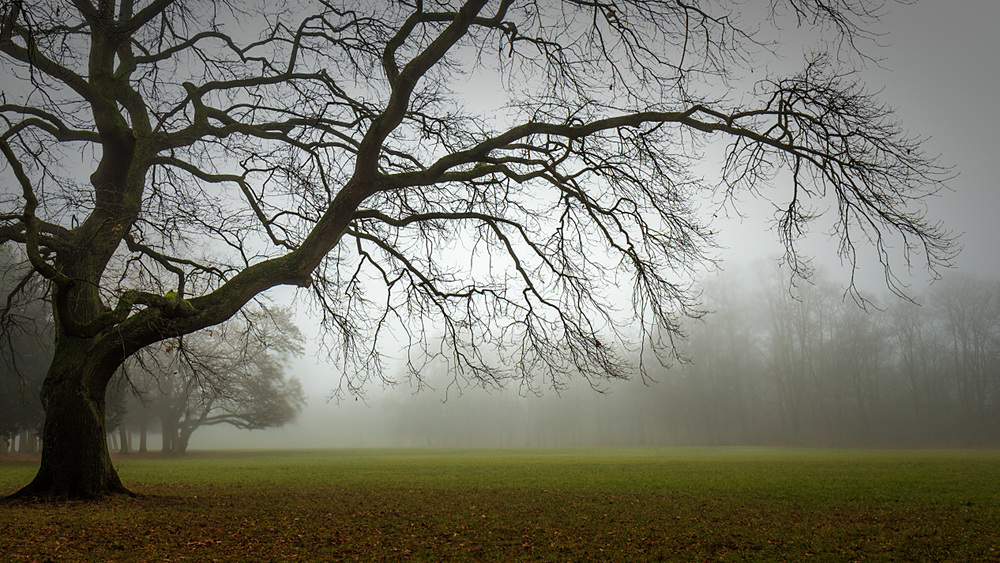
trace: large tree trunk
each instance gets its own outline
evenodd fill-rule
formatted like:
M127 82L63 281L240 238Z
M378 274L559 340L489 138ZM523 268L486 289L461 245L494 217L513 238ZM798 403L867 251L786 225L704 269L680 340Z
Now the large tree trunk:
M45 414L40 468L34 480L10 497L20 499L97 498L113 494L131 494L122 484L112 464L106 439L104 394L109 374L97 374L93 359L88 353L86 344L57 345L54 357L40 394Z

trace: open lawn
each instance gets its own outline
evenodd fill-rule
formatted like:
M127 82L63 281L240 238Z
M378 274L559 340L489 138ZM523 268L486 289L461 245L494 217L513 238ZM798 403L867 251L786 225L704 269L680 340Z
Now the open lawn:
M0 561L257 561L312 560L641 561L846 561L1000 561L1000 451L861 451L749 448L562 448L556 449L328 450L318 451L195 453L182 458L124 456L115 458L123 481L141 496L94 503L69 502L44 505L0 505ZM32 478L37 462L0 457L0 495L8 494Z

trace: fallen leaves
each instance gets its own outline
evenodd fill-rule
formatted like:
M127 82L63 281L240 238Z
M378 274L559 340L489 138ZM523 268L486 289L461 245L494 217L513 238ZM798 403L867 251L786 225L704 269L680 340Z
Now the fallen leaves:
M992 531L999 514L995 503L925 502L912 498L854 501L851 496L810 497L776 489L775 494L734 494L688 484L682 492L646 487L636 475L637 492L567 479L564 486L533 486L509 460L492 468L480 465L482 482L418 481L395 475L392 482L358 480L349 484L289 478L286 484L276 475L264 482L240 481L236 484L157 481L153 479L131 485L141 496L98 503L67 503L22 507L0 506L0 550L4 561L98 561L127 559L136 561L347 560L657 560L840 559L995 559L997 543ZM294 475L294 459L283 464L285 475Z

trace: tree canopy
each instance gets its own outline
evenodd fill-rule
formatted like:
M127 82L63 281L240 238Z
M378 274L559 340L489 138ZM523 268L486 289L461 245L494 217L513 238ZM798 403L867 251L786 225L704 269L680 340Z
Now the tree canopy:
M286 371L291 357L302 353L302 334L291 321L289 311L280 309L268 310L257 309L244 312L214 328L159 343L146 349L126 372L129 382L139 392L141 400L132 404L135 409L145 409L159 418L163 452L185 454L192 435L198 428L222 424L250 430L281 426L293 420L305 405L305 398L298 378L287 376ZM140 418L144 413L130 413Z
M630 343L669 357L681 317L698 312L687 282L713 238L691 203L708 186L690 171L704 142L728 138L722 190L759 193L781 208L778 231L796 265L795 243L820 201L832 202L844 255L852 260L858 242L872 243L888 269L891 248L934 269L949 260L955 247L945 231L926 218L920 199L940 188L948 174L856 79L883 4L875 1L786 0L739 12L728 2L525 0L356 3L327 0L296 3L162 0L4 0L0 12L0 67L5 76L0 107L5 190L0 204L0 242L22 245L34 271L52 283L57 336L49 381L42 470L26 493L80 496L122 489L106 456L66 446L71 441L96 452L105 448L88 437L102 428L65 422L103 408L103 391L118 365L146 346L223 322L264 291L284 284L308 288L345 366L341 389L354 392L383 371L377 342L394 326L419 345L432 329L456 376L486 383L559 386L566 377L627 378L637 374ZM786 24L823 31L801 70L786 77L758 70L782 48L755 28ZM84 456L94 475L69 479L62 468ZM629 288L631 313L623 315L609 285ZM502 348L502 362L490 365L482 347Z

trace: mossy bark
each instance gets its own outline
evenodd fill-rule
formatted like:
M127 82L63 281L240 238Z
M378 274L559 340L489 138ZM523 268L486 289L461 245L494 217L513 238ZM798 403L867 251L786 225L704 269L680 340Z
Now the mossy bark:
M112 464L106 438L104 391L111 374L99 372L110 368L97 368L85 345L72 343L58 346L40 394L45 414L45 423L43 428L41 465L33 481L12 495L10 499L93 499L116 494L131 494L123 485Z

